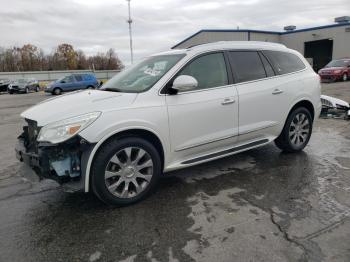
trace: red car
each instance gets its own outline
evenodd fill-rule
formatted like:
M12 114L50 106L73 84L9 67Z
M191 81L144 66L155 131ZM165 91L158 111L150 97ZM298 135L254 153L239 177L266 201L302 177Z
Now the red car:
M340 59L338 60L333 60L320 70L319 70L318 74L320 75L321 79L323 82L328 81L337 81L339 80L346 81L349 79L350 75L350 59Z

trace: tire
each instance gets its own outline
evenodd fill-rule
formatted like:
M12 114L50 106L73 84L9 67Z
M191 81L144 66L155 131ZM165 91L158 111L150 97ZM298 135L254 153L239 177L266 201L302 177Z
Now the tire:
M27 86L25 89L25 93L28 94L29 92L29 88Z
M87 86L87 89L95 89L95 87L90 85L91 86Z
M308 143L312 133L312 126L313 122L310 111L304 107L300 107L293 110L289 115L286 122L284 127L280 135L275 139L275 143L277 147L281 149L282 151L291 153L298 152L304 149Z
M342 81L344 81L344 82L348 80L348 76L345 72L342 77Z
M59 88L55 88L52 92L53 95L60 95L62 92L63 91Z
M35 87L35 92L39 92L40 91L40 87L38 86Z
M91 183L92 189L96 196L108 205L124 206L133 204L146 198L155 188L161 174L162 165L159 153L151 143L139 137L125 137L123 138L115 139L103 145L96 155L93 162L91 172ZM127 161L128 154L130 161Z

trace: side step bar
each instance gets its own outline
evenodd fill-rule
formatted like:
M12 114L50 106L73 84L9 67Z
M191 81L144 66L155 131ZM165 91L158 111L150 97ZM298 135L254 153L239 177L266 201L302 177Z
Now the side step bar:
M187 160L181 163L182 164L186 165L187 164L191 164L205 160L218 157L224 155L236 152L241 150L246 149L263 144L269 142L269 140L267 139L263 139L261 140L255 141L247 144L236 147L229 149L224 150L219 152L213 153L203 156Z

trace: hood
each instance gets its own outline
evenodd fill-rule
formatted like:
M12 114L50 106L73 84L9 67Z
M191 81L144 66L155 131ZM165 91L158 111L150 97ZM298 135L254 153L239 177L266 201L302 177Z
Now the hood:
M137 93L119 93L106 91L90 90L85 90L66 94L55 98L48 99L30 108L22 113L21 117L37 121L38 126L43 126L47 124L83 114L97 111L101 112L126 108L132 104L137 96Z
M21 83L17 81L13 81L12 84L13 85L20 86L24 86L27 84L25 82L21 82Z
M326 71L341 70L345 68L343 67L329 67L327 68L323 68L319 71Z

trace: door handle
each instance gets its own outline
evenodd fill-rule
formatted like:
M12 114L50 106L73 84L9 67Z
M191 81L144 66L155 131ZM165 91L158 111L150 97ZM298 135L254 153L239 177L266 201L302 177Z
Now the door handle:
M283 91L279 89L275 89L272 93L274 95L280 94L284 92Z
M225 105L231 104L235 102L235 99L233 98L225 98L222 102L222 103L220 104Z

